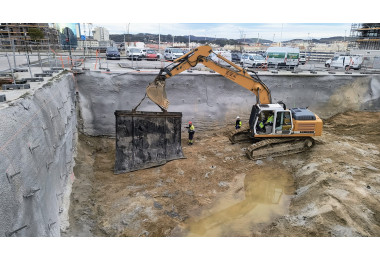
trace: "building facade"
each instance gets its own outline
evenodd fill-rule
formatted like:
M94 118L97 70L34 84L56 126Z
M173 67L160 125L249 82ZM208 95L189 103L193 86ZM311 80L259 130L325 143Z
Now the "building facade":
M59 47L59 34L57 30L53 28L47 23L0 23L0 45L1 49L5 50L9 50L14 48L16 50L24 50L33 46L38 46L38 48L43 49L54 48L54 49ZM42 32L42 37L37 38L33 36L32 32L37 30Z
M93 49L97 49L99 46L99 41L91 39L86 39L88 40L78 40L78 48L81 49L86 48Z
M106 28L102 27L96 27L93 31L93 38L98 41L109 41L109 32Z
M351 46L353 47L357 47L358 49L367 50L380 50L380 23L366 23L356 24L356 23L351 25L351 29L350 36L352 39Z

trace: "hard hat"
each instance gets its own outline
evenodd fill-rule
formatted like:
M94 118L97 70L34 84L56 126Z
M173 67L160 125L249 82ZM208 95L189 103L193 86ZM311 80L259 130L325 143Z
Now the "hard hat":
M190 122L189 120L189 124L192 124L191 120Z
M238 117L237 115L237 119L240 119L239 115Z

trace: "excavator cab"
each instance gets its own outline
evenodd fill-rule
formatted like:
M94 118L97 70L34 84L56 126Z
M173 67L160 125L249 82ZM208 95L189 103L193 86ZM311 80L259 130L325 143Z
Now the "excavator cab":
M292 126L292 119L290 110L286 110L279 104L268 104L262 105L254 105L252 120L251 131L253 135L252 136L259 137L265 135L287 135L291 134ZM272 116L272 121L268 123L268 119Z

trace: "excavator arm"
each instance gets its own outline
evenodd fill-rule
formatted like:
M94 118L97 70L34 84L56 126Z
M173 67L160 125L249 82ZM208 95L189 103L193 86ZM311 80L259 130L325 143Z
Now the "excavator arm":
M257 99L257 102L261 104L271 104L271 94L269 88L257 77L255 78L249 75L244 69L229 61L219 54L214 54L219 58L231 65L235 70L230 69L215 62L209 57L212 52L212 47L205 45L207 46L201 46L177 59L173 61L173 63L166 67L160 70L159 74L152 83L150 83L146 90L147 96L163 110L167 110L169 103L166 96L165 85L165 80L193 67L200 63L204 64L207 67L220 74L230 80L247 89L255 94Z

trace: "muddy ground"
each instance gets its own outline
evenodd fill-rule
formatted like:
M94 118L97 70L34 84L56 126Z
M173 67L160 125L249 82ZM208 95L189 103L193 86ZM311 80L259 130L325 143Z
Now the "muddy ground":
M264 236L380 236L380 112L346 112L325 120L323 136L316 138L316 144L311 151L301 154L255 161L250 161L245 155L245 148L248 144L230 144L225 132L215 130L196 132L194 146L187 146L185 131L182 137L183 152L187 159L172 161L163 166L117 175L113 174L115 155L115 139L79 135L78 153L74 171L76 178L72 190L70 212L70 227L62 232L63 236Z

